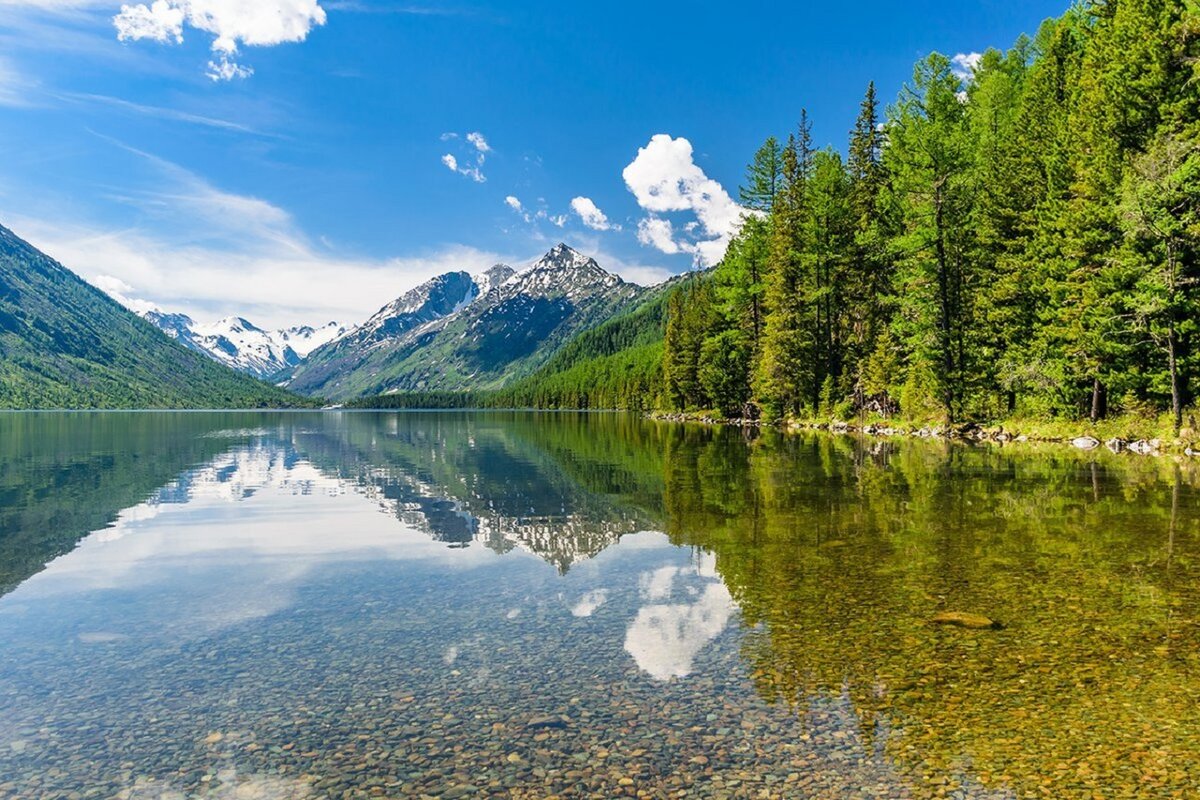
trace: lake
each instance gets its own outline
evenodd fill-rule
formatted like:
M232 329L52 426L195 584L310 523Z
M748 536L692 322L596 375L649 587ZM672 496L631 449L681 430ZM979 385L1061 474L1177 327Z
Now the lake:
M619 413L329 413L1 414L0 443L0 798L170 798L549 797L1024 798L1195 797L1200 790L1200 471L1190 463L1028 445L1008 447L794 435L658 423ZM972 629L930 623L946 611L987 616L1002 628Z

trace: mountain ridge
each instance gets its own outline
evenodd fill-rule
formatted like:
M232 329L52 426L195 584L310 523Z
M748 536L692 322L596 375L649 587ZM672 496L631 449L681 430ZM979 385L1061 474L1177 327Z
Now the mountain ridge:
M228 367L267 381L288 369L296 366L315 349L348 333L347 327L334 321L320 327L302 326L273 330L258 327L242 316L230 316L213 323L198 323L188 315L152 309L138 313L187 348L203 354Z
M335 342L317 349L287 377L284 384L296 392L342 400L373 394L411 390L461 390L500 387L536 369L573 336L617 314L647 290L604 270L597 262L561 242L523 271L499 264L476 277L461 271L438 276L387 304L368 321Z

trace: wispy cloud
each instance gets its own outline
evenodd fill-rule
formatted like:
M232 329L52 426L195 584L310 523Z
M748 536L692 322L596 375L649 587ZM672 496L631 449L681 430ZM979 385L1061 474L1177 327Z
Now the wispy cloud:
M7 59L0 57L0 107L27 107L34 104L30 97L30 91L36 88L38 82L19 72Z
M460 143L460 157L450 153L443 154L441 161L449 170L470 178L478 183L484 183L487 179L482 170L492 149L483 134L477 131L468 133L463 136L453 132L443 133L440 138L443 142L465 141L465 147Z
M474 271L507 259L504 254L451 244L393 258L374 258L331 248L309 236L288 211L264 199L224 191L176 164L132 148L124 148L144 160L159 177L162 188L125 193L121 200L138 211L134 225L107 226L57 213L28 216L14 208L3 209L5 224L88 280L116 288L130 302L149 302L161 308L207 319L240 313L263 325L280 327L333 319L362 321L379 307L381 298L392 298L440 273L462 269Z
M136 114L167 120L182 122L234 132L274 138L284 138L275 134L265 133L247 125L226 120L164 107L141 104L111 96L94 94L65 92L54 95L59 99L69 102L99 104Z
M370 14L424 16L467 16L476 14L471 9L413 5L391 5L386 3L372 2L365 2L358 0L332 0L323 4L328 11Z

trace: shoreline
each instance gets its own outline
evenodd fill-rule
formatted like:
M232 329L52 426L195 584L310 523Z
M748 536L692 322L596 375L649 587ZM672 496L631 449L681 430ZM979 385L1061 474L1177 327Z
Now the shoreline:
M1167 441L1160 438L1128 437L1115 436L1102 440L1091 431L1082 431L1073 436L1034 435L1006 429L1003 425L987 426L972 422L950 425L919 425L895 422L875 422L858 424L835 420L829 422L807 421L791 421L772 423L749 419L731 419L699 412L652 412L642 415L647 419L663 422L685 423L744 428L772 428L785 433L820 432L848 436L858 435L883 439L907 438L950 441L974 444L1050 444L1087 452L1104 449L1112 453L1148 457L1177 456L1191 458L1200 457L1200 446L1182 439Z

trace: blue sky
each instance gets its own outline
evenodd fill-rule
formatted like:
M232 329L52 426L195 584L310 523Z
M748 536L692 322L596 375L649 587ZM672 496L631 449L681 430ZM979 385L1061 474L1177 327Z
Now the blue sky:
M205 321L236 312L262 325L360 321L402 291L446 269L482 270L499 259L520 266L562 239L632 280L648 284L718 257L737 213L737 186L754 148L769 134L786 135L807 106L817 142L842 147L868 80L876 80L884 100L894 98L919 57L935 49L954 56L1007 45L1065 7L1063 0L880 3L526 2L405 3L386 0L158 0L145 4L92 0L0 0L0 173L0 221L106 289Z

